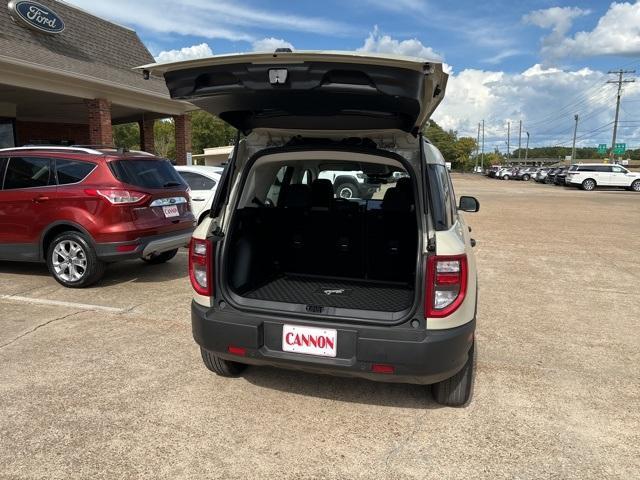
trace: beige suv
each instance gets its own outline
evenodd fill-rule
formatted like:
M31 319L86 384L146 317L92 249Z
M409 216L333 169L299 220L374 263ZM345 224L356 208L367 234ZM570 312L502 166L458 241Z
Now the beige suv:
M221 179L211 213L196 230L190 248L189 272L193 288L192 329L206 367L222 376L238 375L247 365L265 365L385 381L430 385L437 402L458 407L469 402L473 385L477 294L477 273L469 230L458 210L477 211L480 205L473 197L462 197L458 206L443 156L421 133L424 124L443 98L448 78L440 64L404 58L362 55L355 53L277 52L266 54L229 55L176 63L143 66L144 74L163 74L173 98L187 100L223 119L241 131L234 153ZM377 192L371 199L336 196L335 186L323 171L361 171Z

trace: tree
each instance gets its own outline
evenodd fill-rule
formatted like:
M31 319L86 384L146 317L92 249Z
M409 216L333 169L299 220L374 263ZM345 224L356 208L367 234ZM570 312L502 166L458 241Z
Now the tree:
M457 133L452 130L446 131L439 126L434 120L429 120L425 126L423 133L440 151L447 162L451 162L454 169L466 170L470 170L475 163L475 158L471 160L472 153L477 149L477 144L476 140L470 137L464 137L458 138Z
M470 170L475 166L475 156L472 160L472 154L477 148L477 144L476 140L470 137L462 137L457 139L454 145L454 148L456 152L456 159L454 163L454 168L459 168L463 171Z
M113 126L113 141L116 148L123 148L129 150L140 150L140 134L138 122L133 123L128 123Z
M232 145L236 137L236 129L227 124L218 118L202 110L199 110L188 113L191 117L192 145L193 154L202 154L205 148Z
M175 160L176 156L175 141L175 125L173 119L163 119L161 120L157 120L154 125L154 139L156 154L161 157Z

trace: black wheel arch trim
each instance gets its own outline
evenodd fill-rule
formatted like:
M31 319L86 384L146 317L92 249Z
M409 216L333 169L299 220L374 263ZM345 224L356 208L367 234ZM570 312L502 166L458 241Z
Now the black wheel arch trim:
M39 246L39 258L45 259L46 252L44 247L44 243L45 239L50 232L54 229L61 226L67 226L79 231L85 235L88 239L92 247L96 250L96 244L93 238L89 232L85 228L79 224L73 221L65 220L60 220L52 223L45 228L42 233L40 237Z

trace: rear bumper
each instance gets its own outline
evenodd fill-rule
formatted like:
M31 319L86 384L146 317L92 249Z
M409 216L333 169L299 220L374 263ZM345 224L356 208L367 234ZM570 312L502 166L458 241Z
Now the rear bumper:
M190 228L178 231L160 235L141 237L133 241L122 242L100 243L96 245L97 255L100 260L110 262L145 257L182 247L188 247L194 228Z
M342 376L359 377L377 381L422 384L430 384L449 378L459 371L465 363L474 338L475 320L456 328L444 330L427 330L402 327L381 327L338 324L311 320L284 320L278 317L247 314L228 307L223 310L204 307L192 301L192 330L194 338L201 347L224 359L254 365L267 365L276 367ZM304 325L337 330L337 357L333 358L304 355L282 351L282 330L285 323L291 325ZM394 365L394 374L371 373L372 365L379 363ZM229 345L246 349L246 356L239 356L228 353Z

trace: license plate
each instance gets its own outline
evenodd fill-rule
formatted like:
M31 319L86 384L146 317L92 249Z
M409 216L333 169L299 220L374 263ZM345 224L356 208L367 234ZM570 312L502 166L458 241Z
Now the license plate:
M333 329L325 329L312 327L283 325L282 346L283 351L311 355L331 357L336 357L337 347L337 331Z
M177 206L163 206L163 210L165 217L169 218L170 217L174 217L179 216L179 211Z

